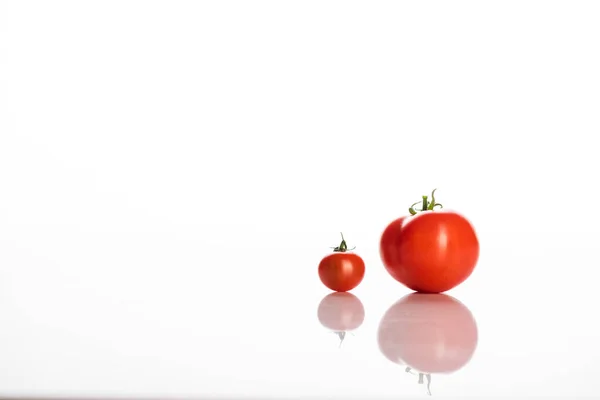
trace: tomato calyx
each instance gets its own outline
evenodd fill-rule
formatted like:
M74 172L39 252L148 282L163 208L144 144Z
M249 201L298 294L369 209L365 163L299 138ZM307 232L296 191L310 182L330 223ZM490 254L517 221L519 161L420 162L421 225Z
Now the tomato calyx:
M348 249L346 242L343 236L343 233L341 233L342 240L339 246L335 247L332 247L333 251L336 252L344 252L353 250L357 247L356 246L350 249Z
M431 194L431 201L429 201L427 195L422 195L422 200L411 205L409 209L409 213L414 216L419 212L428 211L433 211L436 206L443 208L442 204L436 202L434 194L437 189L434 189ZM420 203L422 204L422 209L415 209L415 206Z

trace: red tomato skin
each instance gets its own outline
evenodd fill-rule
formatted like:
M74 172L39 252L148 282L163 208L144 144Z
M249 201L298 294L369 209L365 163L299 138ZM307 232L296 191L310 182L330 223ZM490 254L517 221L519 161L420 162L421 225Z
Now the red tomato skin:
M468 364L476 350L478 342L478 330L476 321L469 309L462 303L456 299L446 294L434 294L412 293L400 299L387 310L380 322L377 335L379 348L382 354L391 361L398 364L409 366L423 373L453 373Z
M364 307L359 298L352 294L347 292L335 292L329 294L322 299L319 305L317 313L319 321L324 327L333 331L341 331L341 332L354 330L360 327L364 321L365 315Z
M361 257L354 253L344 252L335 252L321 259L318 269L319 276L323 284L330 289L339 292L345 292L353 289L360 284L363 279L365 272L365 264Z
M412 216L402 217L389 224L382 234L380 242L380 255L385 268L392 277L410 289L421 293L439 293L447 291L457 286L466 280L472 273L477 263L479 256L479 242L474 228L466 218L456 212L438 211L429 211Z

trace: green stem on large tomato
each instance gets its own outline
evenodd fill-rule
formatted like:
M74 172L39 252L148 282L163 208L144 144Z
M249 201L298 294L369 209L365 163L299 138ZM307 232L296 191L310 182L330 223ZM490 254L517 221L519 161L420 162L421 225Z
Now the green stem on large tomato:
M431 201L428 201L428 195L422 195L422 201L412 204L409 209L409 213L412 215L416 215L418 212L427 211L432 211L437 206L443 208L442 204L436 203L435 196L435 191L438 189L434 189L431 194ZM422 203L422 209L415 209L415 206L420 203Z
M349 250L353 250L357 247L354 247L350 249L348 249L346 242L343 236L343 233L341 233L342 240L339 246L333 248L333 251L336 252L345 252Z
M428 196L424 195L423 197L422 195L422 210L427 210L428 208Z

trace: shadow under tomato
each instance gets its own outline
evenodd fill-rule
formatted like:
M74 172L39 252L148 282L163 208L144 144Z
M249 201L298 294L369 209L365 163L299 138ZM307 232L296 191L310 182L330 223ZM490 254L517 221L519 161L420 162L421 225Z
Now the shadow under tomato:
M357 329L362 325L365 315L364 307L359 298L352 294L347 292L335 292L327 295L323 298L319 304L317 312L318 319L322 326L329 330L333 331L340 339L339 347L341 346L347 333Z
M388 359L397 364L406 366L405 372L418 374L419 383L427 382L428 393L430 394L431 374L450 374L464 367L471 359L476 349L478 340L478 331L476 322L470 310L462 303L449 295L413 293L402 298L390 307L380 321L378 332L378 343L381 353Z

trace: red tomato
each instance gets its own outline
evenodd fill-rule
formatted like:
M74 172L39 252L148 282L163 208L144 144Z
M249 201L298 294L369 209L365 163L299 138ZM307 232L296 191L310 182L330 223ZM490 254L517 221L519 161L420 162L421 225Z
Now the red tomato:
M404 297L390 307L381 320L378 331L378 343L381 353L392 362L408 366L424 373L449 373L457 371L468 363L476 350L478 339L478 332L475 319L467 307L453 297L443 294L431 294L413 293Z
M343 292L335 292L329 294L322 299L318 307L317 311L319 322L326 328L333 331L350 331L359 328L363 323L365 315L365 311L362 302L354 294Z
M479 242L473 226L466 218L456 212L442 211L433 211L433 206L437 205L432 193L432 203L427 203L427 196L423 196L423 212L417 215L402 217L390 223L383 232L380 241L380 255L385 268L392 277L409 288L418 292L433 293L440 293L451 289L459 285L471 275L477 263L479 256Z
M342 234L342 241L340 245L334 249L333 253L323 258L320 263L318 269L319 276L323 284L332 290L339 292L345 292L354 289L357 285L361 283L365 273L365 264L361 257L353 253L348 253L347 246Z

